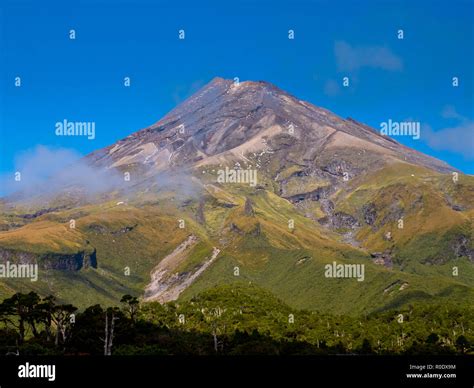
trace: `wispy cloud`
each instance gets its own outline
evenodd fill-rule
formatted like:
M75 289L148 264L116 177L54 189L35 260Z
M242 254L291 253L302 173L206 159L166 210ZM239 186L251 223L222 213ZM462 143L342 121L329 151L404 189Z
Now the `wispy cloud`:
M335 43L334 50L337 66L340 71L347 71L351 72L356 71L364 67L377 68L392 71L397 71L403 68L403 61L386 46L352 46L344 41L336 41Z
M38 145L33 149L21 152L16 158L15 171L21 174L21 180L14 180L14 173L6 174L0 178L3 194L20 193L27 197L56 194L71 187L80 187L84 195L91 195L111 191L121 186L123 181L116 173L99 169L90 165L74 150L62 148L54 148Z
M454 152L460 154L468 160L474 160L474 121L467 118L458 113L453 106L446 106L441 113L442 117L449 119L454 119L458 121L457 125L447 127L434 131L430 125L424 125L421 132L423 141L434 150Z
M39 144L33 149L27 150L18 154L15 161L15 171L0 176L0 197L5 195L10 202L21 201L31 203L39 202L44 205L48 201L63 197L69 193L73 193L84 199L93 198L97 195L105 195L117 192L131 194L144 190L151 193L166 192L172 192L175 199L183 200L199 196L203 189L198 181L193 180L191 173L185 169L175 168L169 171L155 171L147 177L143 177L142 181L133 179L130 184L125 183L123 174L118 170L111 168L98 167L72 149L47 147ZM15 179L17 173L21 173L19 181Z
M463 121L468 121L468 119L457 112L454 106L450 105L446 105L443 109L441 113L442 117L448 119L455 119Z

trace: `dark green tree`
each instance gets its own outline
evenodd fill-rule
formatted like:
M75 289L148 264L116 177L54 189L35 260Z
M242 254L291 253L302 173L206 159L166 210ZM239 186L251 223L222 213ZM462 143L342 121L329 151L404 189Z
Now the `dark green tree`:
M19 344L24 342L27 326L30 326L35 337L39 335L36 325L39 321L38 304L41 298L34 292L30 292L29 294L17 293L10 298L5 299L2 304L3 319L5 319L18 330Z
M123 308L124 310L128 315L132 323L136 323L136 317L139 310L140 305L137 297L133 297L133 296L127 294L122 297L120 302L123 304Z
M426 342L428 344L436 345L439 341L439 337L436 333L432 333L427 337Z
M455 344L457 349L463 354L465 354L468 350L470 347L470 343L464 335L460 335L456 340Z

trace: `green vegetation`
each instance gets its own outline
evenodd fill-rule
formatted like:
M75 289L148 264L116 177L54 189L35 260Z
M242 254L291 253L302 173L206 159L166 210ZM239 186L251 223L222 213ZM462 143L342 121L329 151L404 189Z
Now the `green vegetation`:
M186 301L173 302L162 305L155 303L140 303L136 297L126 295L120 301L119 307L104 308L96 304L79 311L72 305L57 304L53 297L40 298L36 293L14 295L0 303L0 354L13 353L23 355L101 355L221 355L372 354L474 354L474 307L469 303L454 305L443 303L410 303L402 307L367 315L349 317L291 308L268 292L256 286L241 283L230 286L221 286L207 290Z
M87 204L66 206L62 201L62 207L33 218L24 219L24 213L33 213L40 209L4 208L0 218L0 251L11 249L29 254L28 259L36 259L40 266L38 282L18 279L3 279L0 283L0 300L14 293L34 291L42 295L53 294L60 303L73 303L81 309L93 304L116 305L122 294L143 295L155 267L191 235L195 235L198 243L180 256L176 266L171 266L169 276L193 273L210 257L215 246L220 252L214 262L181 293L180 299L186 301L212 287L233 284L237 281L250 282L267 290L293 308L316 310L327 313L357 316L417 302L457 303L470 298L474 301L473 230L472 226L474 178L460 174L457 184L447 176L424 168L402 163L392 163L378 171L356 176L328 198L334 203L334 211L351 215L360 224L352 232L360 247L345 243L340 231L349 232L351 228L343 225L333 229L320 225L316 219L324 215L317 200L297 207L277 194L278 181L266 177L258 188L241 185L218 185L205 174L203 192L197 197L177 199L169 192L143 192L129 198L119 197ZM41 267L42 259L50 253L69 254L94 249L97 253L97 267L71 271ZM365 280L325 278L323 266L334 261L341 263L365 264ZM309 183L312 178L299 177L301 166L288 164L281 172L280 178ZM390 254L391 265L378 264L370 254L376 252ZM366 208L369 204L376 210L372 221ZM244 210L247 199L252 205L252 212ZM72 218L77 222L73 230L68 224ZM399 218L403 218L403 228L398 228ZM453 266L458 268L458 276L453 276ZM179 220L184 220L185 228L179 228Z

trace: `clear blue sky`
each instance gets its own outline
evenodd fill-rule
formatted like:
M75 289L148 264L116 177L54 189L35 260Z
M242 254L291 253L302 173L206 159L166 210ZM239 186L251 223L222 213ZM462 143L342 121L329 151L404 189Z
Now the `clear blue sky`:
M74 149L83 155L101 148L157 121L178 103L216 76L246 80L266 80L300 98L329 109L342 117L352 117L378 129L382 121L418 120L423 124L421 139L397 138L401 142L445 161L467 173L474 174L473 128L474 112L474 62L473 1L267 1L203 2L101 1L52 2L0 0L0 174L13 171L18 153L41 145ZM96 139L55 136L55 122L66 119L73 121L96 121ZM122 79L131 76L131 88L124 88ZM186 40L178 40L178 29L185 29ZM350 88L342 87L343 76L349 76ZM76 40L69 40L69 29L76 30ZM288 29L295 30L295 40L288 40ZM21 77L22 86L18 88L14 84L16 75ZM452 88L453 76L459 77L459 87ZM404 40L397 39L398 29L404 29Z

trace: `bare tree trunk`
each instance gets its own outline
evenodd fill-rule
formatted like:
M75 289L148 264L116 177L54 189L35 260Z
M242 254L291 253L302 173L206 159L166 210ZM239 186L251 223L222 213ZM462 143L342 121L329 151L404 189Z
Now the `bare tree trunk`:
M56 327L55 344L56 347L60 346L59 345L59 339L60 331L59 324L57 324Z
M106 311L105 316L105 335L104 339L100 338L104 343L104 356L109 356L112 354L112 350L114 335L115 321L119 318L115 318L113 310L111 313L110 324L109 326L109 322L108 311Z
M214 347L216 354L218 351L218 342L216 332L216 330L213 330L212 335L213 335L214 343Z
M118 319L114 317L114 313L112 311L111 316L111 327L107 349L107 355L109 355L109 357L112 353L113 340L114 336L114 332L115 320Z
M104 347L104 356L107 356L108 348L108 314L106 310L105 315L105 330Z

